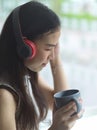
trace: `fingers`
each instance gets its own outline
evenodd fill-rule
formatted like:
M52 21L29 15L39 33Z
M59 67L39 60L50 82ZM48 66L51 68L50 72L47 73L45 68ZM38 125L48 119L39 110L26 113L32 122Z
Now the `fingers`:
M77 110L76 103L74 102L69 103L67 106L66 105L64 112L63 110L63 115L65 112L65 118L69 119L71 116L72 115L77 112Z
M73 102L71 102L59 109L59 111L60 111L64 113L70 111L71 109L75 109L76 108L76 106L75 102L71 101ZM75 111L76 111L77 110L75 110Z
M56 111L55 113L57 113L58 117L62 117L64 121L65 118L66 120L71 117L72 114L76 112L76 106L75 102L71 102L69 103L65 106L64 106Z
M72 101L72 102L69 103L65 106L64 106L56 111L55 114L57 112L59 116L66 119L66 120L72 117L74 118L71 119L75 118L73 119L79 119L80 117L80 115L82 115L84 111L85 110L81 110L81 112L80 112L77 114L76 115L77 110L76 103ZM75 115L76 116L74 116L74 115Z
M80 98L78 99L81 104L83 103L83 102L82 98Z
M54 130L60 130L61 129L62 130L67 129L71 129L74 125L77 119L81 118L82 114L83 116L84 110L82 110L77 114L73 114L76 113L77 109L76 108L76 103L72 101L72 102L69 103L65 106L64 106L56 111L54 115L53 121L54 122L52 123L57 125L56 129ZM52 125L54 126L55 126L55 125ZM74 116L71 116L72 115Z
M55 54L59 53L59 48L60 50L59 45L59 44L58 42L55 48Z
M76 114L70 118L70 122L74 121L81 118L85 110L83 109L77 114Z
M76 103L72 101L70 102L66 105L59 109L59 111L61 111L65 112L72 108L75 104Z

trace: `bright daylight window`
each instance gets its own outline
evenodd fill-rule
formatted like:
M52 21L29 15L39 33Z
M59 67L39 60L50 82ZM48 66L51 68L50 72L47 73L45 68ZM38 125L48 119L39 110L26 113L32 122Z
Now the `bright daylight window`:
M78 121L72 130L93 129L93 130L97 129L96 121L97 119L97 100L96 102L97 94L97 0L56 0L56 4L55 5L55 0L38 0L44 3L45 3L58 13L61 19L62 23L62 34L60 39L61 47L60 46L61 51L61 55L65 72L67 76L68 82L71 88L76 88L80 89L82 97L84 101L85 113L83 117L84 118L79 119ZM3 23L6 18L8 14L14 7L23 3L27 2L27 0L7 0L9 1L4 0L0 0L0 13L1 11L0 18L0 30L1 30ZM49 65L48 66L48 67L44 69L41 73L46 80L52 85L52 82Z

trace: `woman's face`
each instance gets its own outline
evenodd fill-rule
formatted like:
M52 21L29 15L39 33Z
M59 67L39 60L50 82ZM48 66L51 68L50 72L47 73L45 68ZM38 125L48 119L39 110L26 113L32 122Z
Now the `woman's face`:
M54 49L58 43L60 35L60 30L59 28L56 32L52 33L45 34L41 39L35 41L36 47L37 51L36 49L36 54L33 59L26 59L24 63L26 67L35 72L37 72L43 69L52 58L53 60L54 54Z

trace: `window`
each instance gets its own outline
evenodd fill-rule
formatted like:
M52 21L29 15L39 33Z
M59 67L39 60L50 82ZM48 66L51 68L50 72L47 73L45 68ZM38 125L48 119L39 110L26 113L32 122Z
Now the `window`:
M61 44L61 55L63 62L64 70L67 76L68 82L71 88L76 88L80 89L86 110L85 118L82 119L84 120L79 120L78 122L72 130L79 130L91 128L92 130L94 127L94 130L97 129L96 123L97 117L97 100L96 102L97 94L97 20L97 13L95 13L97 9L97 2L96 0L90 1L92 0L85 1L87 0L81 0L77 1L77 0L66 1L55 0L59 2L59 7L61 12L59 12L55 9L56 7L52 0L46 1L48 0L41 0L52 8L57 11L58 15L59 14L62 21L62 35L60 40ZM7 16L12 9L18 5L19 5L28 1L26 0L13 0L15 1L10 0L6 1L7 0L0 0L0 11L2 12L0 15L0 31L2 28L2 26ZM52 85L53 83L51 77L50 69L49 64L41 73L43 77L44 77L46 81L48 79L50 84ZM93 119L93 124L92 122Z

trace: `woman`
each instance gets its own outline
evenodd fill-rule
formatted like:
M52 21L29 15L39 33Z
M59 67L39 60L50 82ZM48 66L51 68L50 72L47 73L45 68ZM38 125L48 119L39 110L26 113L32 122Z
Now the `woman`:
M14 9L8 17L5 23L0 36L0 130L39 130L39 124L46 116L48 109L53 109L54 103L53 95L58 91L68 89L63 72L61 61L59 55L59 40L61 28L59 19L57 15L51 10L47 7L39 2L31 1ZM54 111L52 124L49 130L69 130L74 124L77 119L82 115L82 111L74 116L73 117L69 116L76 111L75 102L70 102L69 104L56 111ZM38 72L44 68L50 62L54 83L54 89L51 87L40 77Z

